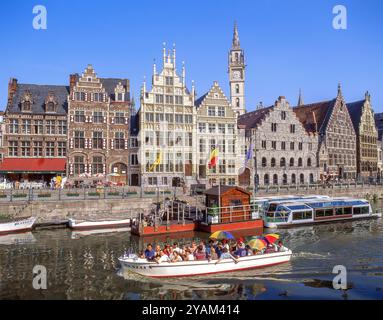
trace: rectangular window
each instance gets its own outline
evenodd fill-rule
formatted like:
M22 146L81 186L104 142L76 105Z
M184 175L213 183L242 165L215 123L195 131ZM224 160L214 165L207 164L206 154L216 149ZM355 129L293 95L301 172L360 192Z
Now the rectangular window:
M46 134L50 134L51 135L55 134L55 121L53 120L46 120Z
M235 160L228 160L228 173L231 174L235 174Z
M18 156L18 141L9 141L9 156L14 157L14 156Z
M136 154L131 154L130 157L130 164L133 165L138 165L138 155Z
M42 157L43 155L43 142L41 141L34 141L33 144L33 153L34 157Z
M183 103L183 97L181 96L175 96L175 104L180 105L184 104Z
M298 146L299 150L303 150L303 143L301 142L299 142Z
M93 131L92 141L92 145L93 149L102 149L103 147L103 141L102 132L98 131L94 132Z
M291 124L290 127L290 133L295 133L295 124Z
M102 174L103 172L103 164L102 157L100 156L95 156L93 157L92 166L92 174Z
M58 134L65 135L67 134L67 122L64 120L59 120L58 123Z
M173 104L174 102L174 96L170 95L165 95L165 100L166 104Z
M149 122L154 122L154 114L152 113L146 113L145 116L146 121Z
M164 101L164 96L160 94L156 94L155 97L156 104L157 103L163 103Z
M174 119L173 114L165 114L165 120L169 123L173 123L174 121Z
M209 123L208 126L209 133L216 133L216 125L211 123Z
M66 142L58 142L58 156L61 157L65 157L66 155Z
M206 133L206 123L199 123L198 126L199 133Z
M75 111L74 121L78 123L84 123L85 121L85 115L84 111L78 110Z
M76 92L75 95L75 100L80 101L85 101L85 93L83 92Z
M130 138L130 146L131 148L135 148L138 147L138 139L136 138Z
M176 114L175 117L175 122L178 123L183 123L183 115L181 114Z
M55 146L55 142L46 142L46 144L45 153L46 157L54 157Z
M13 134L17 134L19 130L19 126L18 121L17 119L12 119L10 120L9 133Z
M267 147L267 143L264 139L261 143L261 145L262 149L266 149Z
M156 122L163 122L164 120L164 114L162 113L157 113L155 114Z
M218 117L225 117L225 107L218 107Z
M24 157L30 157L30 151L31 143L28 141L22 141L21 144L21 156Z
M209 106L208 109L208 116L210 116L215 117L216 113L216 108L213 106Z
M85 169L84 156L75 156L74 159L74 163L73 167L74 171L74 174L79 175L85 173Z
M205 139L200 139L199 142L199 152L203 154L204 153L206 152L206 148Z
M272 149L275 150L276 150L276 141L272 141Z
M294 142L290 142L290 150L294 150L295 147Z
M225 124L218 124L218 133L223 134L225 134Z
M125 148L125 145L124 132L115 132L114 147L115 149L120 150Z
M165 81L166 85L171 86L174 84L173 77L166 76L165 79Z
M102 111L95 111L93 114L93 123L103 123L104 119Z
M283 141L281 143L281 150L286 150L286 143L287 142Z
M277 123L271 123L271 130L272 132L276 132L277 130Z
M231 139L229 139L228 142L228 153L232 153L231 154L235 153L235 140Z
M84 131L75 131L74 134L74 147L77 148L81 149L85 148L85 144Z
M234 124L228 124L228 134L235 134L235 128Z
M103 102L103 93L94 93L94 101L97 102Z
M192 115L185 115L185 123L190 124L193 122L193 118Z
M22 121L22 133L25 134L31 134L31 120L26 120L26 119Z

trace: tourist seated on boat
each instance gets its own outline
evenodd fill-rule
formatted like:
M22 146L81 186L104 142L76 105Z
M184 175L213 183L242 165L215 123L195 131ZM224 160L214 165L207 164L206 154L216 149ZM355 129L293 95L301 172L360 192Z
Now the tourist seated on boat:
M271 244L268 244L266 248L264 248L264 253L275 253L276 251L275 247Z
M232 255L227 249L228 248L223 248L223 251L220 257L215 263L216 264L218 264L221 260L226 259L232 259L237 263L240 261Z
M238 249L234 251L234 256L237 258L243 257L247 256L247 251L244 243L242 243L240 244Z
M138 256L140 259L145 259L145 255L143 251L139 251Z
M284 252L288 251L288 247L287 249L283 244L282 241L279 241L277 246L276 247L276 251L280 252Z
M169 256L166 255L162 249L160 252L160 257L156 258L156 260L155 260L157 263L170 262L170 260Z
M253 255L259 255L263 254L262 250L254 249L253 250Z
M228 252L230 248L227 240L225 238L224 240L223 238L222 243L223 248L227 248Z
M199 246L203 247L202 248L202 250L205 254L206 253L206 249L205 242L202 240L201 239Z
M217 244L214 248L217 254L217 255L219 259L223 251L223 247L222 244Z
M191 252L194 253L196 251L197 247L196 243L193 241L190 247Z
M164 250L163 250L166 255L169 256L171 255L171 249L172 249L170 245L168 244L166 244Z
M247 245L245 247L247 255L248 256L254 255L253 254L253 250L249 247L251 246Z
M155 252L155 256L156 258L162 256L160 254L162 250L161 249L160 245L156 245Z
M177 251L173 251L172 257L171 258L171 262L182 262L183 260L179 253Z
M182 254L183 252L183 250L179 247L177 242L174 242L173 247L173 251L175 251L179 254Z
M218 258L218 256L214 247L212 245L210 248L210 252L208 256L207 255L207 259L210 261L211 260L217 260Z
M185 254L184 259L186 261L193 261L195 260L194 256L189 247L188 246L185 250Z
M154 260L155 256L156 253L151 244L148 244L146 249L145 252L145 258L150 261Z
M195 251L194 254L195 260L205 260L206 258L206 254L203 250L202 244L201 246L200 244Z

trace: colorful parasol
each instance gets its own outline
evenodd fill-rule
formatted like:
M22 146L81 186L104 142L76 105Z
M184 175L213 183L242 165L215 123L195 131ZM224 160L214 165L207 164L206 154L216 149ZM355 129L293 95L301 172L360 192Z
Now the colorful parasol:
M261 250L267 246L267 244L264 240L260 239L253 239L248 242L248 245L253 249Z
M269 243L274 243L281 237L277 234L268 234L264 236L265 240L266 238Z
M224 231L217 231L213 233L209 238L218 240L229 239L235 239L235 238L230 232Z

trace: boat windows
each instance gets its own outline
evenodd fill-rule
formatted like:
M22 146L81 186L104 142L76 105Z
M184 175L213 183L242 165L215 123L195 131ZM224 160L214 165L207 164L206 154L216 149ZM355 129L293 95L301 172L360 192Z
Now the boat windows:
M325 209L321 210L316 210L315 216L318 217L326 217L333 216L333 210L331 209Z
M367 206L363 207L354 207L353 209L353 213L354 215L369 214L369 207Z
M351 215L352 213L352 208L350 207L345 207L341 208L335 208L335 214L338 215Z
M312 219L312 212L310 211L304 211L300 212L294 212L293 214L293 218L294 222L296 220L305 220Z

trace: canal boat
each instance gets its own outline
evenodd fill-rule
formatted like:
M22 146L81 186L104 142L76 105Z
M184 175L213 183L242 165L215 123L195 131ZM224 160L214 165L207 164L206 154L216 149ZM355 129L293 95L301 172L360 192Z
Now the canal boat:
M334 198L303 201L281 202L270 203L268 210L264 214L264 226L268 228L289 227L299 225L348 220L375 218L381 217L382 213L374 213L369 202L364 199L345 198Z
M5 234L21 232L31 231L36 220L36 218L34 217L21 217L19 218L18 218L7 220L0 221L0 235Z
M68 222L70 228L76 230L96 229L113 228L123 228L130 227L132 219L128 218L129 219L111 220L113 219L95 220L84 220L74 219L70 218Z
M283 252L276 252L242 257L237 259L237 263L232 259L222 259L217 264L217 260L201 260L193 261L171 262L166 262L158 263L139 258L134 255L123 256L118 259L123 269L145 276L154 278L171 277L182 277L197 276L229 272L234 272L277 265L280 264L289 262L292 255L291 249Z

